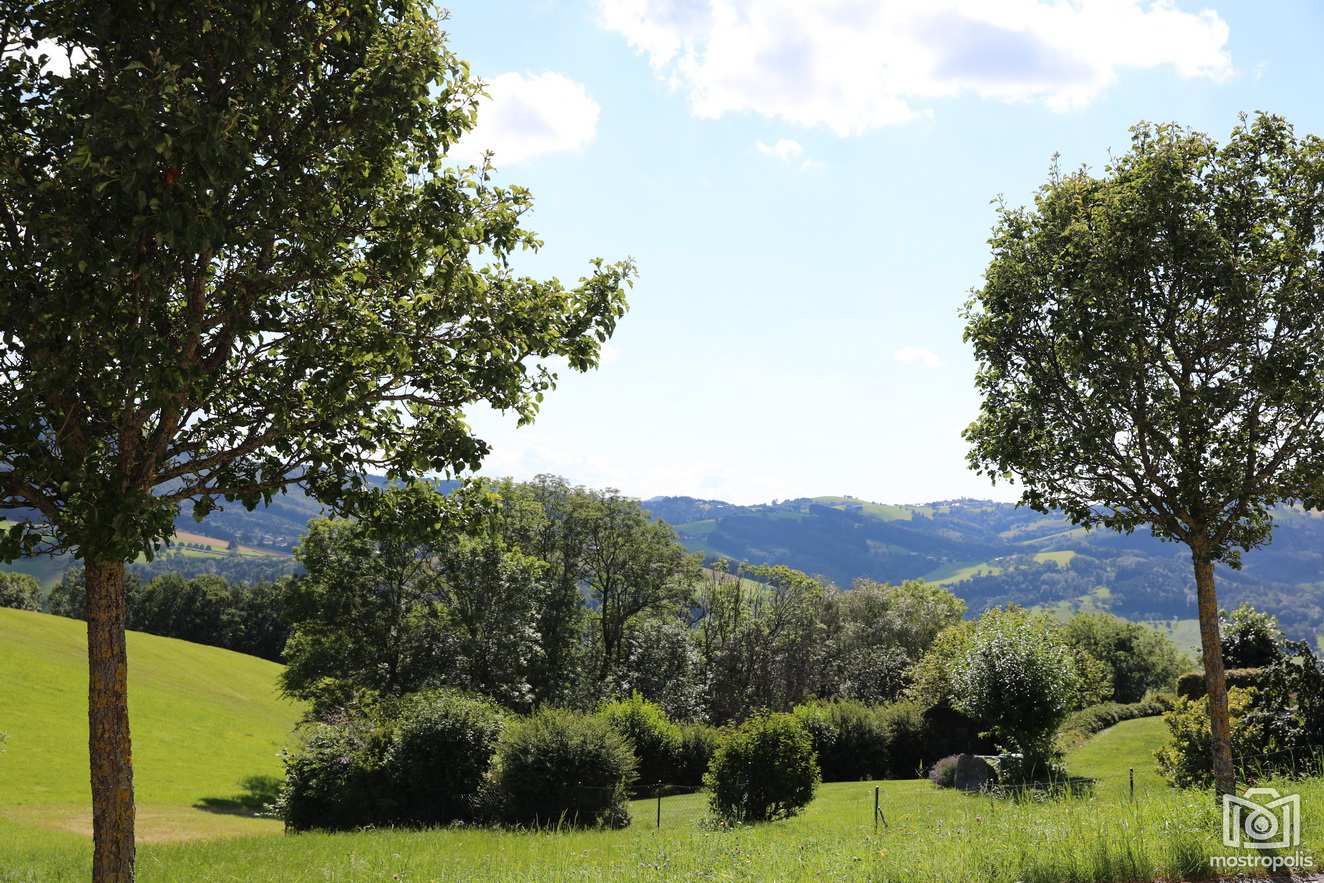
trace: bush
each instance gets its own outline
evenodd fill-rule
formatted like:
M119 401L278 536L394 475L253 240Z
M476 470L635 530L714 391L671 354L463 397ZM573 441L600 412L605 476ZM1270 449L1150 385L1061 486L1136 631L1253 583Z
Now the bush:
M30 575L17 572L0 572L0 608L9 608L32 611L39 611L42 606L40 585L36 579Z
M477 796L488 772L506 720L505 714L491 700L467 696L451 691L432 691L413 695L402 702L383 763L397 795L397 821L407 824L436 824L471 818L475 814Z
M602 718L558 709L544 709L508 726L498 748L494 777L495 799L505 820L537 826L561 825L623 827L630 822L626 800L636 775L636 760L631 745Z
M1221 648L1225 666L1232 668L1257 668L1269 665L1281 658L1284 637L1276 617L1257 610L1247 603L1243 603L1229 615L1226 611L1220 611Z
M628 699L606 703L599 708L598 715L631 744L636 760L637 779L631 791L636 797L654 793L657 785L673 782L676 778L675 761L681 736L680 728L670 721L661 707L645 699L637 691Z
M819 702L798 706L791 713L810 735L824 782L856 781L883 777L887 764L887 736L880 724L876 709L856 702L839 700L830 702Z
M989 729L1000 743L1021 752L1030 768L1045 768L1051 755L1053 735L1070 709L1079 685L1075 652L1061 641L1056 628L1044 618L1016 609L986 611L976 623L971 645L954 672L953 685L956 708L991 725Z
M942 758L935 762L929 771L928 777L933 784L939 787L950 788L955 786L955 779L958 762L960 755L953 754Z
M672 764L675 785L694 788L700 787L720 740L721 730L708 725L695 723L681 726L679 739L676 745Z
M1195 701L1201 699L1206 695L1205 677L1203 672L1188 672L1178 677L1176 693L1180 697ZM1249 689L1257 686L1258 678L1261 670L1257 668L1230 668L1225 671L1225 677L1228 688L1237 687L1244 689Z
M932 757L932 740L922 707L914 701L899 701L879 708L876 714L877 726L882 733L886 748L886 765L884 774L889 777L907 779L921 775L927 760Z
M430 691L393 703L381 704L340 716L334 723L320 723L306 730L300 749L285 756L286 777L276 808L292 830L322 829L339 830L381 825L428 825L473 818L478 794L487 773L504 721L503 713L489 701L449 691Z
M759 822L795 815L812 800L821 777L811 738L807 729L793 715L762 713L751 718L730 734L719 746L704 781L710 792L710 806L716 815L727 821Z
M1155 753L1159 772L1176 787L1203 787L1212 783L1211 728L1207 699L1192 700L1180 697L1174 709L1163 716L1169 731L1169 741ZM1253 690L1234 687L1227 692L1232 728L1232 752L1238 775L1244 778L1248 770L1248 764L1256 758L1262 746L1258 728L1245 725L1244 718L1251 706L1254 694Z
M317 724L305 731L300 747L294 752L285 754L285 781L275 807L289 829L298 831L312 829L345 830L373 825L396 816L397 804L383 763L387 734L372 721L356 719L339 724Z

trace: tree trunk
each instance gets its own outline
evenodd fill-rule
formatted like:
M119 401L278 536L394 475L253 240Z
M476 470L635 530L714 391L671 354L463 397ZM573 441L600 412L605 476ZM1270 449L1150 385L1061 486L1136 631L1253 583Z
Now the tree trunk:
M1216 793L1220 795L1235 792L1235 773L1232 756L1229 711L1213 571L1213 562L1198 554L1194 558L1194 566L1204 669L1211 724L1211 750Z
M134 804L131 748L127 701L126 604L123 561L87 561L85 565L89 674L89 743L94 840L93 879L96 883L130 883L135 875Z

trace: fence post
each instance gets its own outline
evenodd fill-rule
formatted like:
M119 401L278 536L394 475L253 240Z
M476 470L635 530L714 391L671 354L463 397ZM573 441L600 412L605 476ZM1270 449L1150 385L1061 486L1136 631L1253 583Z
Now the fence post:
M1129 776L1130 798L1133 803L1135 798L1134 768L1129 768Z
M878 822L880 814L880 787L875 785L874 794L874 812L873 825L875 833L878 831Z
M656 828L660 830L662 799L662 787L660 783L657 788Z

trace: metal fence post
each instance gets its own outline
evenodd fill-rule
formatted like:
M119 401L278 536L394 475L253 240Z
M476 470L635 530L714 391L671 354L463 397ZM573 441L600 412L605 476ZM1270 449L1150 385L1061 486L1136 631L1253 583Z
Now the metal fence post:
M1135 799L1135 791L1134 768L1129 768L1129 776L1130 798L1133 803Z
M657 829L660 829L662 800L662 786L659 784L657 791L656 825Z

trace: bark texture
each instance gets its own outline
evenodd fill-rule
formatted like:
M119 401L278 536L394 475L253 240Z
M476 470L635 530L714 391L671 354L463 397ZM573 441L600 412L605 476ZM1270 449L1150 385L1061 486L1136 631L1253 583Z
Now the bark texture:
M87 561L85 566L89 675L89 745L94 839L93 880L97 883L131 883L135 876L134 805L131 745L127 701L126 604L123 561Z
M1213 562L1197 556L1194 561L1204 672L1210 713L1212 764L1216 793L1220 795L1235 792L1235 775L1231 747L1231 733L1225 673L1222 656Z

